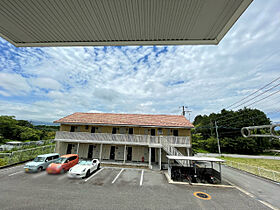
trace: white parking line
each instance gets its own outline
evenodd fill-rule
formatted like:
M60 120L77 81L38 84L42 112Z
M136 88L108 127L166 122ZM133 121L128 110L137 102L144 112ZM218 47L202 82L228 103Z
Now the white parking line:
M124 168L122 169L121 170L112 182L113 185L117 179L120 175L125 169Z
M93 177L103 170L105 168L101 168L100 170L95 173L91 176L86 179L85 178L85 182L86 182Z
M37 178L43 176L44 176L48 173L46 172L38 172L38 174L33 175L32 178Z
M13 173L8 175L8 176L12 176L16 174L23 173L25 171L20 171Z
M64 174L59 176L58 180L61 180L67 177L67 173Z
M142 186L143 182L144 169L143 171L142 169L140 181L140 186Z

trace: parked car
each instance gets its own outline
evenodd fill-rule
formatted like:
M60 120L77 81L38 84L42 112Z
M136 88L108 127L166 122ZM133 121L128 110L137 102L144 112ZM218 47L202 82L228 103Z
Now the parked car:
M72 167L76 165L79 161L79 156L76 154L67 154L62 156L58 159L49 165L46 170L48 174L54 174L63 173L67 171Z
M69 170L68 175L69 178L84 178L89 177L91 173L92 173L100 168L100 161L98 159L94 159L92 160L82 160L76 165Z
M41 171L47 168L49 164L53 163L54 162L59 158L59 154L57 153L52 153L50 154L39 155L32 161L27 163L24 168L25 172L36 172Z

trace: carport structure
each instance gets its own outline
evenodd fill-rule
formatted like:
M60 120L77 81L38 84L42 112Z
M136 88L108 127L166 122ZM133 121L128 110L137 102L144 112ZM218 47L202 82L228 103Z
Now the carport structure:
M171 160L179 162L180 161L186 161L186 165L190 166L188 167L183 167L179 166L180 168L184 168L187 170L184 170L186 175L190 177L195 178L199 177L202 173L206 173L212 175L220 182L222 181L221 170L221 163L225 162L225 160L220 159L211 157L207 157L189 156L173 156L167 155L168 163L168 174L170 178L174 177L173 173L176 173L174 169L174 166L178 168L178 164L171 164ZM211 168L206 168L205 164L205 168L198 165L201 163L209 163L211 164ZM213 164L217 163L219 167L218 171L214 169Z
M18 47L61 46L89 46L122 45L169 45L218 44L220 41L250 4L253 0L78 0L0 0L0 36L7 40L14 45Z

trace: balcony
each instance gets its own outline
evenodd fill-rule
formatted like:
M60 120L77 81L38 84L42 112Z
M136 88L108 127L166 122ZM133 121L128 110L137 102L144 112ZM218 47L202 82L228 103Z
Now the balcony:
M190 137L186 136L156 136L144 135L124 134L120 134L100 133L78 132L73 132L60 131L56 132L55 141L63 142L92 143L115 144L140 145L158 147L162 147L162 143L161 143L163 139L168 142L169 146L180 147L190 147Z

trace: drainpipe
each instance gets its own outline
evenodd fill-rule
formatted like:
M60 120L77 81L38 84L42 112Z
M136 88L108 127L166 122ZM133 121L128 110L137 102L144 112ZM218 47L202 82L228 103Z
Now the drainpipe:
M102 160L102 152L103 144L100 144L100 150L99 159L101 163Z
M124 145L124 159L123 164L125 164L126 156L126 145Z
M159 148L159 168L161 171L161 148Z
M151 162L151 147L149 147L149 168L152 169Z

